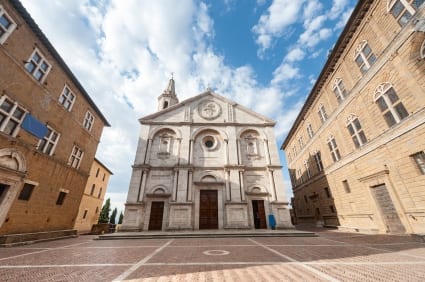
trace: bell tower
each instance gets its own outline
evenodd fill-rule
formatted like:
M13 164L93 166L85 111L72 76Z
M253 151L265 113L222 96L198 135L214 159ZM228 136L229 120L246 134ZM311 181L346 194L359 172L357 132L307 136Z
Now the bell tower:
M158 112L178 103L179 102L175 91L175 82L172 76L168 84L166 89L163 92L158 98Z

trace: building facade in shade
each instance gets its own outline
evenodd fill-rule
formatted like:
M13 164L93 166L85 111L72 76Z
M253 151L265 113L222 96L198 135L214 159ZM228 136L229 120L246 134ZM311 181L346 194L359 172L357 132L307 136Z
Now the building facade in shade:
M171 79L165 91L158 97L159 111L140 119L141 129L126 205L122 230L187 230L232 228L241 229L266 228L273 225L277 228L287 228L291 226L278 152L273 130L275 122L210 91L203 93L179 103L175 91L174 79Z
M425 233L425 35L425 1L398 0L384 1L359 1L328 58L326 63L282 146L287 158L294 194L294 212L298 223L322 223L348 230L383 233Z
M90 233L93 224L97 224L104 199L106 192L110 176L114 174L109 170L109 169L96 158L95 158L92 164L89 175L88 179L80 205L78 215L74 227L79 233Z
M57 52L19 1L14 0L8 1L0 0L0 222L0 234L27 233L66 230L73 228L89 173L104 126L110 125Z

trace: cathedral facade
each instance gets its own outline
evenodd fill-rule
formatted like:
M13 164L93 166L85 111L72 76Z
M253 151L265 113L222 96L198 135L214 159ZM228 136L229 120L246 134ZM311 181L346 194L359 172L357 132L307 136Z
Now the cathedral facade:
M288 228L292 227L290 220L279 157L273 129L275 122L208 90L203 93L179 103L175 91L174 79L170 79L168 86L158 99L158 112L140 119L141 129L125 210L124 222L121 230L133 231L158 230L241 229Z

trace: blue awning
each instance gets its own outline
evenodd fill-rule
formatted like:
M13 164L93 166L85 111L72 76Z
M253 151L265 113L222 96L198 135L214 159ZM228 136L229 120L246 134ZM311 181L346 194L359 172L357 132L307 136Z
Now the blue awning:
M21 125L21 129L22 128L31 134L35 136L40 139L41 139L45 136L48 131L48 130L47 126L42 123L31 115L27 113Z

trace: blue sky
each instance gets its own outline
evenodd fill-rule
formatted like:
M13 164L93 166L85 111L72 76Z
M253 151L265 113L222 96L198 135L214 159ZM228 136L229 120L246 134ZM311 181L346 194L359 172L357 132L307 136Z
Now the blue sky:
M213 91L277 121L275 130L278 144L282 143L326 60L327 54L331 50L357 1L353 0L221 0L209 1L187 0L96 0L20 0L61 55L112 125L105 129L96 156L113 171L114 175L110 180L106 197L110 197L112 205L122 209L125 202L136 150L139 128L138 118L156 111L157 98L166 86L171 72L175 73L176 89L179 99L183 100L203 92L209 84ZM281 151L286 187L290 198L290 184L283 153Z

